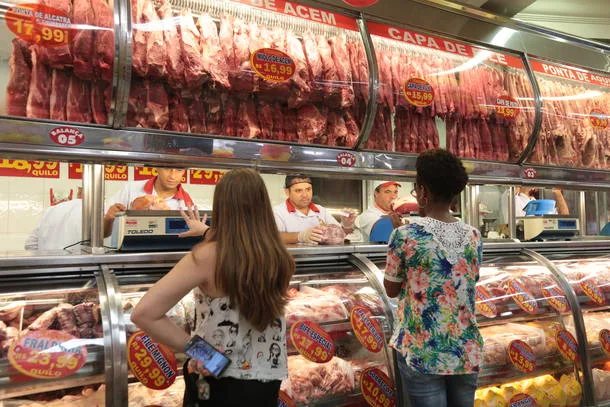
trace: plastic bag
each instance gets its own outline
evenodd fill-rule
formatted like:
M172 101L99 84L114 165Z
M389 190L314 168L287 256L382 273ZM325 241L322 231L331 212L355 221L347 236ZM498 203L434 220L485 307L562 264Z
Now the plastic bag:
M317 323L333 322L346 320L349 315L343 303L339 297L331 293L305 286L298 290L287 305L285 311L288 326L300 320L308 320Z

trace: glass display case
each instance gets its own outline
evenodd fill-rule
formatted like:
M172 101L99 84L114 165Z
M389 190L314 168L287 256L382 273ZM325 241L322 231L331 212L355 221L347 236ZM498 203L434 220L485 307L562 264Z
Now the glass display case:
M3 270L0 277L0 407L30 406L104 405L107 394L111 391L108 378L112 367L107 368L110 344L110 327L105 306L105 289L100 277L85 268L66 268L60 276L56 270L40 268L26 272L22 270L12 275Z
M297 272L290 283L289 300L286 310L287 331L299 323L314 323L327 334L334 345L334 356L325 363L315 362L305 357L291 335L288 340L288 360L289 378L283 381L281 388L298 406L345 406L364 402L359 379L366 369L375 368L393 378L392 357L385 344L391 333L390 311L386 308L383 296L376 287L377 281L371 282L368 275L347 261L317 262L311 260L307 262L297 262ZM150 286L167 272L171 266L130 267L126 264L113 269L122 299L122 323L125 327L125 340L139 329L130 322L131 311ZM128 399L130 406L143 406L152 405L175 406L181 405L184 387L181 375L168 390L152 391L136 381L129 371ZM352 313L363 308L370 311L370 319L380 330L379 347L364 347L354 327ZM189 332L194 332L198 317L194 309L194 298L191 292L167 314L173 321ZM230 337L230 327L219 327L217 346L224 347ZM179 375L186 358L183 354L176 354ZM263 352L250 357L264 358L268 356ZM236 349L240 351L242 344L238 344Z

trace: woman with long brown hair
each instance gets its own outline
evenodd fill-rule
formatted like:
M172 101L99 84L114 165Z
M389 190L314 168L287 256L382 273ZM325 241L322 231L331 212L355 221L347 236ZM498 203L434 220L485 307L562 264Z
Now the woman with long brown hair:
M190 340L189 335L166 317L166 313L193 288L195 293L197 318L196 333L226 355L232 361L219 378L207 377L210 393L209 400L199 402L199 406L240 406L245 404L267 406L276 406L280 382L287 374L285 306L287 302L287 290L295 268L294 262L280 239L265 184L257 172L250 169L237 169L226 173L215 188L211 228L205 231L205 240L178 262L172 270L152 287L140 301L132 314L132 321L157 341L181 352ZM189 363L189 370L207 373L200 363ZM279 336L277 328L278 320L281 326Z

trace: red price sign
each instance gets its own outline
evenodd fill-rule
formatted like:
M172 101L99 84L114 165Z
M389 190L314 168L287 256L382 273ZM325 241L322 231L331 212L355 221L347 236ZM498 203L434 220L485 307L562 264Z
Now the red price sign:
M317 363L325 363L331 360L335 353L335 346L331 336L327 333L318 325L310 321L300 321L292 325L290 333L291 340L297 350L301 355L310 360Z
M296 407L296 404L284 391L280 390L278 398L278 402L277 406L280 407Z
M509 407L536 407L537 405L535 399L531 396L527 394L523 393L518 393L520 394L517 394L511 398L509 403Z
M352 153L348 152L342 152L338 154L336 159L339 165L345 167L352 167L356 164L357 160L356 156Z
M496 98L496 114L501 117L508 120L514 120L517 116L519 114L520 108L519 102L512 97L507 95L503 95Z
M283 82L289 80L294 74L296 69L296 65L292 58L287 54L281 51L269 48L263 48L255 51L251 54L250 61L251 66L258 75L267 81L276 82Z
M60 166L58 162L33 161L1 159L0 162L0 176L24 177L41 178L60 178Z
M418 78L411 78L405 83L403 91L406 98L408 102L415 106L420 107L430 106L434 100L434 89L426 80Z
M70 17L58 9L39 4L19 4L8 9L5 16L5 20L8 27L16 36L25 41L46 47L50 47L68 45L73 37L75 30L71 29L72 23Z
M85 136L77 129L72 127L66 126L61 126L63 127L58 127L50 131L49 136L54 143L64 146L76 146L81 144L85 140Z
M25 375L40 379L57 379L69 376L77 372L87 361L87 351L85 346L75 346L67 343L78 338L61 331L47 330L30 331L27 335L21 337L9 347L8 360L14 368Z
M521 283L515 280L509 280L508 285L508 292L517 305L527 313L534 314L538 312L538 308L536 300L529 292L525 289Z
M493 318L497 316L497 309L496 305L492 301L492 296L485 287L477 286L476 288L475 303L475 307L477 312L482 315L488 318Z
M215 185L219 182L222 177L227 171L209 170L190 170L190 184L209 185Z
M543 287L541 291L544 297L551 307L560 313L564 313L569 311L570 307L566 297L563 291L559 287L555 286L551 286L549 287Z
M605 305L605 297L601 291L593 282L589 280L585 280L580 283L581 288L585 293L595 304L600 305Z
M558 348L563 357L570 361L575 363L578 359L578 345L576 340L572 334L568 330L562 329L557 332L555 337Z
M352 309L350 317L352 328L359 342L369 351L375 353L379 352L383 349L384 339L382 335L382 330L376 319L375 321L370 310L361 306L357 306Z
M121 166L107 165L104 167L105 173L105 181L124 181L128 180L128 166ZM74 163L69 163L68 170L68 179L82 179L83 168L82 164Z
M524 342L520 340L514 340L510 342L508 349L508 353L509 359L514 366L519 370L526 373L530 373L534 371L536 367L536 358L534 353L530 346Z
M602 329L599 333L599 338L600 344L603 350L609 355L610 355L610 331L607 329Z
M142 331L138 331L130 336L127 343L127 349L128 363L131 371L140 382L147 387L157 390L165 389L171 386L175 381L177 374L176 358L172 351L166 347L155 342L148 335Z
M597 129L601 129L602 130L607 128L608 126L609 119L608 115L607 115L602 112L598 110L592 110L589 116L590 120L590 121L593 127Z
M395 390L392 382L387 375L377 368L369 368L364 370L360 378L360 386L363 396L368 404L373 407L391 407L395 406Z

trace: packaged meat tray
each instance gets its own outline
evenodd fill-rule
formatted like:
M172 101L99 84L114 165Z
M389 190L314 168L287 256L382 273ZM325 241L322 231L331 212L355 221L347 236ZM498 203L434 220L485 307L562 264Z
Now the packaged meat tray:
M581 296L586 295L582 285L589 283L598 288L602 293L607 294L610 290L610 268L607 263L600 261L580 260L578 261L556 262L554 263L566 277L577 295Z
M610 312L596 312L594 313L587 313L583 315L583 317L588 344L594 346L599 345L599 332L603 329L610 329ZM571 318L566 321L566 328L574 335L576 335L573 321Z
M510 323L481 328L480 330L484 340L484 366L503 365L508 362L508 347L511 341L516 340L520 340L528 344L532 349L537 357L545 355L549 353L547 346L545 333L543 329L528 325Z
M300 356L290 356L288 359L289 378L282 382L281 389L287 393L296 403L308 404L335 396L349 393L353 391L355 387L354 373L350 363L337 357L333 357L329 362L322 364L312 362Z
M595 396L596 401L605 401L610 400L610 372L603 370L594 368L592 371L593 377Z
M285 312L288 326L300 320L307 320L318 323L340 322L348 319L349 315L346 308L340 298L335 294L305 286L302 286L300 290L292 289L289 292L290 300L287 305Z

